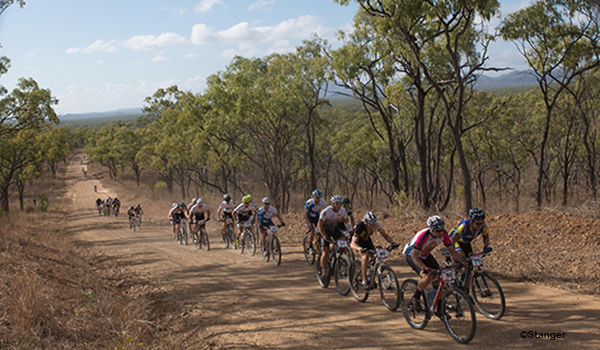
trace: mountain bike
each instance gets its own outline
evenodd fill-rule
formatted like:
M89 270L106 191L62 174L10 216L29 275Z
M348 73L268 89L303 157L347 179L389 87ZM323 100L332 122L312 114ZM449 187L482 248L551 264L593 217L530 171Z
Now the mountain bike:
M369 249L370 257L367 267L367 286L362 286L362 264L361 260L354 260L351 265L349 271L349 282L352 293L356 300L360 302L365 302L368 298L370 291L378 287L382 301L385 307L392 311L396 311L399 306L399 284L396 276L392 268L385 263L388 257L388 253L400 245L394 244L389 247L385 248L379 246L375 249Z
M210 245L209 238L206 231L205 226L205 220L201 220L196 223L196 232L193 233L193 238L197 248L200 250L204 244L205 251L209 251L210 249Z
M433 314L441 319L453 340L465 344L470 342L476 334L476 319L475 308L469 296L461 289L455 286L456 275L455 266L447 265L430 272L441 276L438 288L434 288L430 285L423 292L418 300L413 300L414 294L417 289L418 281L414 279L408 279L404 281L400 289L400 300L404 317L411 327L417 329L424 329Z
M139 229L139 220L138 216L133 216L129 225L129 229L133 232L135 232L137 226Z
M239 253L242 254L245 247L248 255L253 256L256 250L256 245L254 239L254 235L252 231L252 222L246 222L243 229L238 242L236 239L235 243L236 247Z
M302 247L303 247L304 255L307 263L311 265L314 264L316 256L319 256L321 253L321 243L319 237L319 233L315 232L312 242L310 239L312 229L310 229L304 235ZM316 226L315 229L316 231Z
M466 294L471 296L474 304L484 316L491 319L498 320L502 317L506 309L505 297L502 289L498 281L488 272L481 270L483 263L482 258L488 254L483 252L479 254L472 254L467 258L468 264L467 268L461 265L457 270L457 273L464 269L462 276L456 279L456 286L462 289ZM448 264L452 263L452 259L448 250L440 250Z
M112 211L115 218L117 218L119 214L119 207L115 206L114 205Z
M177 240L179 244L183 244L188 245L188 235L186 227L186 224L187 220L185 219L181 219L180 222L179 226L179 230L177 232Z
M340 295L347 295L350 290L350 286L349 271L350 267L349 248L347 242L348 232L343 232L343 237L334 242L333 247L329 253L327 267L326 271L323 271L320 261L323 253L319 254L317 264L317 278L319 283L322 288L327 288L330 282L331 277L335 278L336 289Z
M277 236L278 227L282 227L282 225L270 225L268 232L264 232L267 234L265 241L265 248L261 247L261 253L263 257L264 261L268 261L271 255L276 266L280 265L281 261L281 255L282 255L280 242ZM268 231L265 229L260 227L261 231Z
M101 216L103 215L103 206L101 205L97 205L98 215Z

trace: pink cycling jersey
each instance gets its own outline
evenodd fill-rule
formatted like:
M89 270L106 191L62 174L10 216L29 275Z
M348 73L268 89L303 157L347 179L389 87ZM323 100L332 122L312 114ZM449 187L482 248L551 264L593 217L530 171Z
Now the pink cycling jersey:
M429 227L420 231L415 235L410 244L410 248L415 248L420 250L419 258L426 259L430 254L433 249L439 244L443 242L445 246L451 246L452 244L447 232L444 230L442 237L438 238L433 237L430 232Z

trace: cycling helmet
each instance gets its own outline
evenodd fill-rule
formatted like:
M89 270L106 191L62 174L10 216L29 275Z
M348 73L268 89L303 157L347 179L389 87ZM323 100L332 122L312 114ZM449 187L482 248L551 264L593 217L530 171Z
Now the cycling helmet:
M199 197L196 201L196 204L199 205L203 205L204 203L202 199L200 198Z
M351 203L350 199L346 197L344 197L342 203L344 205L350 205Z
M485 220L486 215L485 214L482 209L477 208L473 208L469 210L469 214L470 219L478 221Z
M225 194L223 197L223 200L226 201L230 201L231 199L230 195L229 194Z
M197 203L197 199L195 198L193 198L191 202L192 204L196 204Z
M427 220L427 225L428 225L430 229L437 230L435 229L443 228L445 225L444 219L439 216L435 215L434 216L430 216Z
M129 210L133 210L134 208L134 206L130 206Z
M262 199L262 203L266 204L270 204L270 200L271 201L269 197L265 197Z
M185 208L186 206L185 202L181 201L179 204L180 207Z
M343 197L339 195L333 195L330 200L332 204L333 203L337 203L342 204L343 202Z
M177 203L173 203L172 206L172 208L175 208L177 205Z
M138 203L135 208L140 208L141 207L139 203Z
M363 218L366 223L375 223L377 222L377 218L375 214L370 211L367 211L364 216Z
M242 198L243 203L248 203L252 202L253 197L251 195L247 195Z
M316 189L312 192L312 196L315 197L320 197L318 198L322 197L322 192L318 189Z

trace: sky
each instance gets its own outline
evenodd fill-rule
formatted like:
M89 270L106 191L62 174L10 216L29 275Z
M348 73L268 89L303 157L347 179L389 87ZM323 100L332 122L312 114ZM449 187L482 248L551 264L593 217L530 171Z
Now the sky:
M144 99L159 89L175 85L181 90L201 93L205 89L207 77L225 69L235 55L247 57L264 57L272 53L294 52L295 47L315 34L329 41L334 48L340 46L335 34L339 30L351 30L353 17L357 9L356 3L346 6L337 5L333 0L143 0L27 0L23 9L13 4L0 17L0 56L6 56L12 61L8 73L0 77L0 84L10 90L14 89L20 78L34 78L43 89L50 89L59 102L55 109L58 114L99 112L116 110L122 108L140 108L144 106ZM526 69L523 59L511 43L497 42L491 46L489 66ZM505 15L527 5L529 0L501 0L501 13ZM494 19L489 28L495 28L501 19Z

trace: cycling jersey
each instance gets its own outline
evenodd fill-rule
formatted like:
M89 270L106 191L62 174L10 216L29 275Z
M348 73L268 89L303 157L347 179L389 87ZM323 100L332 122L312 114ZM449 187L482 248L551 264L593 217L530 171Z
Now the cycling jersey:
M429 227L418 232L414 237L410 243L404 250L404 254L411 255L412 249L416 249L420 250L419 257L424 260L427 259L433 249L439 244L443 242L446 247L451 246L452 244L449 237L447 232L445 230L442 234L442 237L438 238L433 237L430 232Z
M136 216L136 214L135 209L130 209L127 212L127 216L128 214L129 218L131 218L135 216Z
M471 224L472 220L470 218L459 223L457 227L450 232L449 237L451 237L456 234L460 236L458 243L469 243L471 242L480 235L487 236L489 231L486 223L483 224L480 230L476 232L472 232L471 228Z
M341 207L337 212L333 210L333 206L328 206L320 213L319 220L323 221L323 227L326 233L331 234L338 231L338 223L344 221L347 217L347 212L345 208Z
M231 214L235 208L235 202L232 200L230 200L228 204L226 201L224 201L222 202L219 207L225 215L226 214Z
M371 240L371 235L374 233L383 229L382 225L378 222L375 223L373 231L370 233L368 232L367 227L364 221L360 221L351 231L353 235L358 237L359 243L362 242L360 241L365 242Z
M235 211L237 217L238 225L247 221L250 220L251 217L254 211L253 212L252 203L247 206L243 203L241 203L234 209L234 213Z
M308 211L307 214L309 218L318 218L321 210L327 206L327 205L324 199L322 198L317 202L316 203L314 198L310 198L305 204L305 209L309 210Z
M196 222L197 221L204 220L204 214L208 209L208 208L205 203L200 205L196 204L195 204L189 213L189 216L194 218Z
M257 210L257 216L260 223L266 226L270 224L272 224L272 217L278 214L278 212L273 206L269 206L268 211L264 206Z

